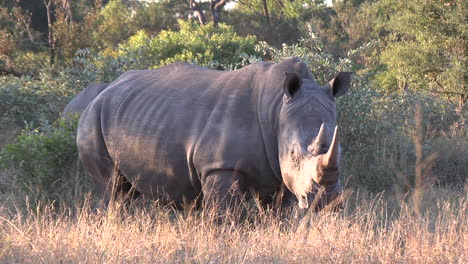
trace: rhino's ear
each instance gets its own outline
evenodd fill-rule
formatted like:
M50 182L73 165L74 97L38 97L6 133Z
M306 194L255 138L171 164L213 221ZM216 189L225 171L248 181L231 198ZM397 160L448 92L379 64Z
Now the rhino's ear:
M297 91L298 91L302 84L302 80L301 76L297 73L293 72L294 73L286 72L284 81L283 86L283 90L285 94L286 94L288 98L292 98Z
M345 94L347 91L351 86L351 72L340 72L335 75L335 77L329 83L331 91L331 93L334 97L338 97Z

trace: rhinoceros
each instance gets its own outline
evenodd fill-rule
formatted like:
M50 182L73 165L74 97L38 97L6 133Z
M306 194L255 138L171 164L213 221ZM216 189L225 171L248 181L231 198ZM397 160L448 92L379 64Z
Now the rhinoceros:
M271 202L271 197L284 185L293 200L290 204L306 209L319 190L323 193L321 200L328 203L340 195L339 165L341 154L336 123L335 97L345 94L350 86L350 72L340 72L324 87L316 83L305 63L296 58L289 58L279 63L259 62L234 71L217 71L185 63L176 63L153 70L130 71L121 75L94 99L83 112L78 125L77 144L81 161L93 181L96 190L103 200L109 199L111 177L117 173L123 177L119 184L120 191L134 190L136 194L169 203L182 208L185 204L201 200L200 205L237 201L255 196L265 203Z
M77 113L81 114L91 101L107 87L109 83L105 83L101 84L92 84L88 86L69 102L64 109L62 113L62 117L66 119L73 117Z

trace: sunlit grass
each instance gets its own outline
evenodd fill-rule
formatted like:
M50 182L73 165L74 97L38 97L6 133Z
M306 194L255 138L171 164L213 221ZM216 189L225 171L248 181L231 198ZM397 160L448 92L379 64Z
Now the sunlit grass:
M22 209L11 207L11 203L4 202L1 208L0 221L0 262L8 263L301 263L468 263L468 228L466 191L455 191L448 189L435 189L424 192L419 214L413 209L411 197L381 194L374 197L356 191L349 196L345 211L338 213L310 213L302 218L285 221L268 212L253 209L244 221L214 221L209 212L176 211L153 204L132 206L130 213L117 203L110 210L100 211L91 209L88 201L75 208L54 209L50 206Z

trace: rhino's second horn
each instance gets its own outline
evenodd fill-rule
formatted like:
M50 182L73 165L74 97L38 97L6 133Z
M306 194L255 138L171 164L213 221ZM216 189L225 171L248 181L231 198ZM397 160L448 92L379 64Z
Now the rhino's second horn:
M335 129L333 139L330 147L324 157L323 162L324 167L328 169L337 169L339 164L339 151L338 134L339 136L338 126L336 126Z

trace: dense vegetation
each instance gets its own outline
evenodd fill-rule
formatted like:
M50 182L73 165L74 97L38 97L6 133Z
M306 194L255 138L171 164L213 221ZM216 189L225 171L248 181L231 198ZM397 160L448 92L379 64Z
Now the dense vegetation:
M466 62L468 1L458 0L199 0L170 0L148 1L121 0L0 0L0 262L91 263L314 263L466 263L468 259L466 237L468 227L466 194L468 181L467 77ZM354 71L352 90L337 100L343 152L342 181L345 185L345 209L340 213L322 212L284 221L250 201L243 209L245 221L218 221L208 212L177 211L158 205L156 201L134 201L140 206L126 206L115 200L106 211L94 208L89 181L79 163L75 141L78 116L65 120L59 116L66 104L88 84L110 82L127 70L157 68L176 61L186 61L218 70L234 70L257 61L280 61L291 56L297 56L307 63L318 83L325 84L339 71Z

